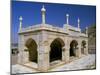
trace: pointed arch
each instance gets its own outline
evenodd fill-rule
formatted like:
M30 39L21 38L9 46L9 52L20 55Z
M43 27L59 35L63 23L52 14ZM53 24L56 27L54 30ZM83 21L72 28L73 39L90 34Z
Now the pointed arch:
M76 56L76 51L75 51L78 45L78 42L76 40L72 40L70 44L70 56Z
M84 54L84 50L86 47L86 41L84 39L81 44L81 50L82 54Z
M53 40L50 46L50 50L51 48L50 53L50 62L54 61L55 60L62 60L62 47L65 45L63 40L59 38L57 38Z
M30 38L26 41L25 45L27 48L29 52L29 61L33 62L37 62L37 55L38 57L37 52L37 45L35 41L36 40L34 40L31 38Z

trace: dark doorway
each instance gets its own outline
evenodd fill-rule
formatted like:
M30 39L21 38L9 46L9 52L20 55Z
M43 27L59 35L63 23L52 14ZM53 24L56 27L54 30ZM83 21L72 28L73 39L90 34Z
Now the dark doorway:
M84 50L86 47L86 40L85 42L83 39L82 43L81 47L82 46L81 50L82 54L84 54Z
M76 40L73 40L70 44L70 56L76 56L76 52L75 54L76 50L78 44Z
M63 41L60 39L56 39L51 43L50 48L51 48L50 55L50 62L54 61L55 60L61 60L62 58L62 48L63 44L61 42Z
M31 39L28 39L25 45L28 49L29 53L29 61L36 62L37 64L37 45L35 41L34 40L30 38Z

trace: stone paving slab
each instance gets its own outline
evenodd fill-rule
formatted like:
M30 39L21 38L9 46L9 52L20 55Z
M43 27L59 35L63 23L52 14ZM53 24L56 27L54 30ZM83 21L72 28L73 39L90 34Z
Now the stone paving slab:
M37 63L30 62L25 64L27 66L28 66L36 68L38 68L38 67Z
M95 63L96 58L95 60L95 54L90 55L90 54L86 56L84 56L81 58L73 61L64 65L59 66L55 68L48 70L51 71L63 71L67 70L65 71L72 70L76 70L83 69L87 69L87 66L92 65L94 63ZM12 73L27 73L40 72L36 70L22 65L16 64L17 65L13 65L12 68ZM32 64L26 64L29 65L35 66L37 65L30 63Z
M39 72L37 70L29 68L28 67L17 64L15 65L13 65L12 68L12 74L19 73L28 73Z
M64 65L58 67L51 70L49 71L59 71L70 70L74 70L87 69L87 66L92 65L94 62L95 64L95 55L93 54L91 55L85 56L77 60L74 60L74 61Z

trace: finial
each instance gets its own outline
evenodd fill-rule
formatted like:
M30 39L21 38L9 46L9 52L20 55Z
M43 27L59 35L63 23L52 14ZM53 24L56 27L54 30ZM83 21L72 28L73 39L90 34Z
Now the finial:
M80 19L78 18L77 22L78 20L78 28L80 28Z
M44 4L42 7L44 8Z
M20 16L19 19L21 22L23 20L22 16Z
M43 4L41 11L42 13L42 24L45 24L45 12L46 10Z
M46 10L43 4L41 11L45 12Z
M21 15L19 18L20 23L19 26L19 30L23 29L22 28L22 21L23 19Z
M86 27L86 34L88 34L88 27Z
M66 18L67 22L66 20L68 26L69 22L69 14L66 14Z
M69 17L69 14L66 14L67 17Z

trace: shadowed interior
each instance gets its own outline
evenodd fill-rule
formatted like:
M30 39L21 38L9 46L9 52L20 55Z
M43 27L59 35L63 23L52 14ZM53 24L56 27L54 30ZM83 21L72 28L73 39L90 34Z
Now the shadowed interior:
M82 45L81 50L82 54L84 54L84 50L86 47L86 41L84 40L83 39L82 43L81 47Z
M25 44L28 49L29 53L29 61L36 62L37 62L37 46L36 42L32 39L31 38L27 40L26 44Z
M50 48L51 48L50 55L50 62L54 61L55 60L61 60L62 58L62 48L64 45L63 41L62 40L57 38L58 39L56 39L51 43Z
M72 40L72 42L70 44L70 56L76 56L76 52L75 54L76 50L78 44L76 40Z

